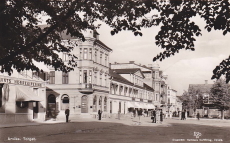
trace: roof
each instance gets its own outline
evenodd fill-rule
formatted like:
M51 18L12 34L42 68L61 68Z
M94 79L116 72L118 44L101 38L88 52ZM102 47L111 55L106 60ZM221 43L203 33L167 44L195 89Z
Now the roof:
M112 70L116 71L117 74L133 74L137 72L137 71L141 71L139 72L141 73L143 77L145 77L141 70L138 68L128 68L126 69L114 69Z
M94 44L98 45L96 44L103 46L106 50L111 51L113 50L110 48L101 41L97 39L94 41Z
M144 82L144 87L146 90L153 91L154 93L154 89L146 84Z
M121 76L122 75L117 74L115 70L109 70L109 72L110 76L114 79L113 80L123 83L133 86L131 85L135 85L129 81Z
M189 90L193 88L193 89L198 90L199 90L203 93L209 93L211 88L212 88L213 84L189 84Z

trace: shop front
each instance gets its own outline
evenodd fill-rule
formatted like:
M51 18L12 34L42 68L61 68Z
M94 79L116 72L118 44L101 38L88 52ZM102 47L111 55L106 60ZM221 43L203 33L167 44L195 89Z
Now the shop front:
M44 82L39 82L31 80L26 79L22 79L7 77L0 77L0 81L2 81L0 88L0 100L1 98L0 107L0 118L2 123L23 122L39 121L43 121L44 120L44 116L45 106L44 107L45 99L44 101L45 93L45 89Z

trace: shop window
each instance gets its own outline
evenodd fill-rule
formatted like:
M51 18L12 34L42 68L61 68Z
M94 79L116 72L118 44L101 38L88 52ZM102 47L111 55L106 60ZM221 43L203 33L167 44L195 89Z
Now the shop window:
M61 103L62 103L61 106L61 110L64 110L68 108L69 106L69 99L68 95L63 95L61 99L62 100Z
M49 77L49 81L50 79L49 83L51 84L55 84L55 71L51 71Z
M64 84L68 84L68 73L62 72L62 83Z
M107 111L107 97L105 97L104 100L104 111Z
M22 108L27 108L28 106L28 102L24 101L16 101L16 103L17 107Z

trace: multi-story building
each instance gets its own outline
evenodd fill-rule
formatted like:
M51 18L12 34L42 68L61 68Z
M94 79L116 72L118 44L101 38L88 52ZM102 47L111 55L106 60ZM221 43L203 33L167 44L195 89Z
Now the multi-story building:
M146 111L149 109L155 109L155 106L153 105L154 89L144 83L144 81L145 77L140 68L130 68L126 69L111 69L110 72L111 79L110 86L110 113L115 114L119 112L122 114L125 114L134 110L137 108L145 109Z
M109 57L112 50L102 42L99 39L99 34L95 31L90 30L84 33L86 41L83 42L76 38L63 35L63 40L66 44L70 43L75 46L73 52L78 58L78 66L73 69L75 70L66 73L59 71L55 71L54 69L50 69L49 80L49 84L47 84L47 112L52 112L57 113L52 115L52 117L63 118L65 109L69 107L72 118L76 118L73 116L83 115L90 116L97 113L100 108L103 112L105 114L109 112L108 102L109 88L110 83L109 78ZM68 57L65 53L61 53L60 57L61 56L64 61L68 61ZM71 42L66 42L68 38Z
M169 111L173 112L177 111L176 112L178 111L176 104L177 106L177 91L173 89L169 86L168 85L167 95L167 99L168 111L171 112Z
M161 95L161 87L162 77L161 79L160 74L159 66L158 64L148 65L148 67L144 65L138 64L137 64L133 61L128 62L130 63L117 63L111 64L111 69L133 69L137 68L141 70L145 78L141 81L150 87L154 89L153 97L152 100L155 106L160 107L161 105L161 101L162 99L160 95Z
M46 93L46 83L39 77L35 75L34 75L32 71L25 71L18 73L15 69L12 74L10 76L6 73L1 73L0 76L0 123L29 122L44 121L45 117L46 101L45 97Z

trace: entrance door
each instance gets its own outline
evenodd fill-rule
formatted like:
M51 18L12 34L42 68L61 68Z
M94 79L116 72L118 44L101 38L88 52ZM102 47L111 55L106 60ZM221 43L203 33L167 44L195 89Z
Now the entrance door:
M53 95L49 95L48 98L47 114L47 117L50 118L56 118L56 97Z
M33 119L37 119L38 117L38 102L33 102Z
M83 97L82 95L81 102L81 113L88 113L88 104L87 97L85 94Z

